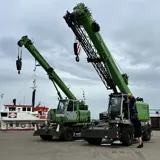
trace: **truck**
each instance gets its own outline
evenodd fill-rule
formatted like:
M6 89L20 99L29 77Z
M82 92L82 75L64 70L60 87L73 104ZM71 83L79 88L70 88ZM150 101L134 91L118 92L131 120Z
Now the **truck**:
M49 78L53 83L57 91L57 93L59 97L59 102L57 108L58 109L50 109L48 113L46 124L42 126L35 125L35 131L33 135L35 136L39 136L43 140L52 140L53 137L56 137L64 141L69 141L73 140L73 136L77 133L81 133L81 129L83 128L86 123L90 123L90 116L91 118L90 112L88 109L88 105L86 105L84 100L78 100L70 90L64 83L56 73L52 67L46 61L35 47L32 41L27 37L29 36L23 36L17 43L19 47L23 47L24 46L31 54L39 64L46 72L48 74ZM22 58L22 57L17 57L20 62L16 62L18 71L19 73L22 67ZM57 86L59 87L66 96L66 98L63 98L58 90Z
M83 128L81 133L84 138L89 144L94 145L100 145L104 138L112 142L116 140L120 141L127 146L132 145L134 139L134 135L135 131L133 123L131 122L131 118L129 104L129 100L128 95L129 93L133 95L131 91L128 86L128 82L129 76L125 73L121 73L103 39L100 33L100 25L95 21L89 8L83 3L79 3L74 7L72 12L67 11L63 17L68 26L73 32L77 39L81 45L87 56L87 61L92 64L105 86L107 90L111 90L113 92L109 94L108 105L107 117L102 121L96 125L94 124L89 125ZM149 111L149 104L144 102L143 98L136 97L136 106L138 113L138 117L142 125L143 137L143 141L149 141L151 138L151 131L152 133L151 127ZM76 61L79 62L79 56L75 51L74 53L76 56Z

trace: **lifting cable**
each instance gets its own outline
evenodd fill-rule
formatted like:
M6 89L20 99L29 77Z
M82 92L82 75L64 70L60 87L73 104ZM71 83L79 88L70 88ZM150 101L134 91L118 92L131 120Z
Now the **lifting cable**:
M60 99L63 99L61 94L59 90L58 91L58 87L57 87L55 82L53 81L55 80L50 80L52 81L55 88Z
M81 50L81 45L76 36L75 35L75 39L73 44L74 52L75 56L76 54L76 61L79 62L79 57Z
M15 97L19 96L18 97L21 95L22 95L22 93L28 85L29 85L33 78L33 75L27 79L24 83L24 85L21 85L23 86L19 89L21 90L18 90Z

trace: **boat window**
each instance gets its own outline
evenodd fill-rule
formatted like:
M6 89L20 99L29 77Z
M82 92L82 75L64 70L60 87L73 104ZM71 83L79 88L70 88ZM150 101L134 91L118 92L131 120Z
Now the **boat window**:
M27 111L31 111L31 108L29 107L28 106Z
M16 111L16 108L14 107L9 107L9 111Z
M31 124L27 124L29 125L27 126L31 128L33 126Z
M26 111L26 107L24 107L23 106L22 111Z
M19 127L19 123L16 123L16 127Z
M13 127L13 123L8 124L11 126L9 127Z
M41 115L42 115L42 111L38 111L38 114Z
M7 117L9 115L7 113L3 113L2 111L1 116L2 117Z

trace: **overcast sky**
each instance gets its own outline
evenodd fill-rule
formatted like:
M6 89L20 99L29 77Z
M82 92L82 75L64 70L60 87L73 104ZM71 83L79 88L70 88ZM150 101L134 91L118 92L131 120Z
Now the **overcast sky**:
M93 117L97 119L99 112L107 110L109 90L108 92L90 63L89 65L87 62L85 53L82 51L79 63L75 62L75 57L73 53L73 45L74 37L71 30L65 22L63 17L67 10L72 11L72 8L79 2L84 2L77 0L66 0L68 1L52 0L41 1L39 0L29 0L25 1L19 0L0 0L0 21L1 19L0 29L0 94L4 93L4 97L2 103L6 104L11 103L13 98L17 98L17 103L31 103L31 88L33 77L34 59L27 50L23 47L23 68L20 75L17 74L15 62L17 57L18 52L17 41L24 35L28 35L34 42L35 46L39 51L54 68L57 73L70 88L77 98L82 98L82 90L85 90L86 102L89 106ZM160 90L160 44L160 12L159 8L160 4L160 0L122 0L103 0L99 1L85 0L85 3L92 11L94 19L100 24L101 28L100 32L108 47L122 71L127 73L129 76L129 86L135 96L139 96L144 98L146 102L150 103L150 108L160 108L159 104ZM40 101L45 105L52 107L56 107L58 102L56 92L54 87L43 70L39 67L37 70L37 89L36 104Z

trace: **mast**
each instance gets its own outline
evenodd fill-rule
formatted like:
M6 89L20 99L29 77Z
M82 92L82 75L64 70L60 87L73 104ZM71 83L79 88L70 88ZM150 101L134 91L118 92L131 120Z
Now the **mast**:
M36 88L37 88L36 83L36 67L41 65L37 64L36 63L36 59L35 61L35 67L33 71L34 71L33 82L33 86L31 88L33 89L32 94L32 112L34 112L35 102Z

